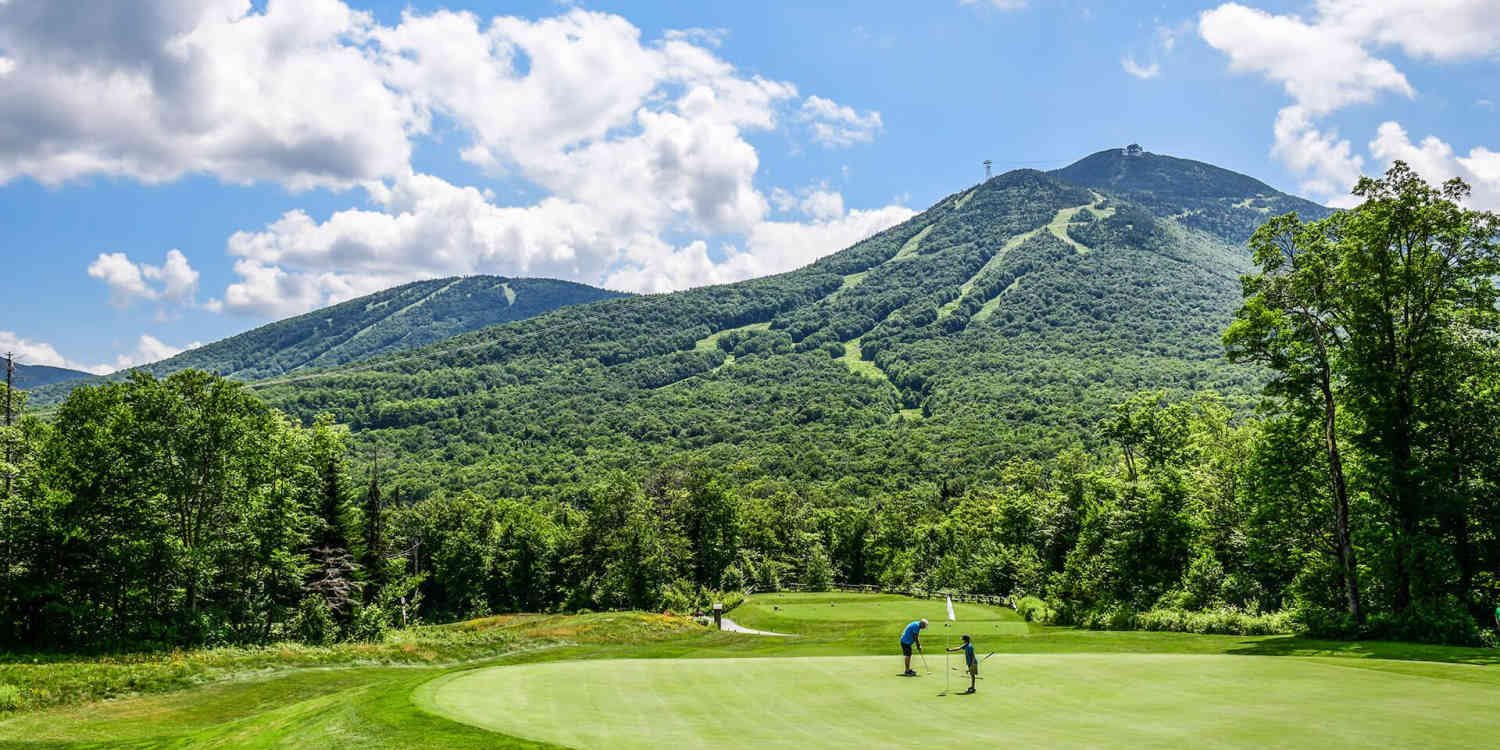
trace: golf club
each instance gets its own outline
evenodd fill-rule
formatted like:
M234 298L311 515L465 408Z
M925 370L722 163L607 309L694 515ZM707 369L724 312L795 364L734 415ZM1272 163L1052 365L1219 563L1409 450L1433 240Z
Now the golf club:
M924 668L929 675L933 673L925 658L925 653L919 647L918 654L921 659Z
M967 674L967 670L956 667L951 667L952 671L963 672ZM985 679L985 677L976 675L974 679Z

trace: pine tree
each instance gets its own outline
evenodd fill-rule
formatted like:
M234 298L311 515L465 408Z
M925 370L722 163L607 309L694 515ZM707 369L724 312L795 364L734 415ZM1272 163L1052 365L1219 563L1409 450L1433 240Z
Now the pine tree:
M321 528L314 538L309 554L311 569L305 588L308 592L321 595L341 622L346 622L359 598L361 585L356 578L360 568L349 551L349 541L345 529L348 505L344 489L342 463L336 455L328 459L324 473L319 514Z
M373 601L388 582L389 577L386 562L386 540L384 534L383 503L379 484L378 463L365 496L364 507L364 549L363 566L367 577L366 602Z

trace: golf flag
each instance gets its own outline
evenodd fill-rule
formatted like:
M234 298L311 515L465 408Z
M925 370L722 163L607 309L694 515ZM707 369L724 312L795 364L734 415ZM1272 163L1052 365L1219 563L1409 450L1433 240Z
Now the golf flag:
M955 614L952 603L951 596L947 596L947 616L948 620L952 621L956 620Z

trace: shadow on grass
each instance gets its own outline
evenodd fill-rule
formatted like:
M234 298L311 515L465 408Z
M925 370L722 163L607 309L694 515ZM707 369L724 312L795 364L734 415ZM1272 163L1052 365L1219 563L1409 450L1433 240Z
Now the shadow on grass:
M1241 647L1227 650L1228 654L1260 656L1327 656L1450 663L1483 666L1500 666L1500 649L1473 648L1384 641L1331 641L1310 639L1294 636L1280 636L1245 642Z

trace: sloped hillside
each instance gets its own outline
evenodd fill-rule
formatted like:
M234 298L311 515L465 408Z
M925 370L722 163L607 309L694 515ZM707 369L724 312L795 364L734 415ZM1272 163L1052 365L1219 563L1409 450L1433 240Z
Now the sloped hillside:
M733 284L562 309L529 320L475 331L412 353L343 370L272 378L256 387L273 402L305 417L325 410L354 426L361 440L394 453L397 475L414 490L481 486L515 494L571 494L605 470L688 460L732 468L745 478L837 483L848 491L983 472L1007 456L1047 454L1073 442L1086 442L1109 405L1141 389L1220 390L1242 407L1254 389L1257 374L1224 362L1218 336L1239 298L1237 275L1248 267L1242 229L1287 206L1326 211L1246 177L1196 162L1116 151L1099 153L1057 173L1017 170L946 198L913 219L794 272Z
M14 387L22 389L30 389L67 381L93 377L90 373L83 371L51 366L22 364L18 362L15 364L12 383ZM4 357L0 355L0 368L4 368L6 361Z
M572 282L548 279L513 279L485 275L446 278L414 282L270 324L140 367L158 376L186 369L200 369L243 380L266 378L311 368L336 366L376 356L420 347L458 334L501 323L526 319L562 307L621 297L626 295ZM34 393L37 404L58 400L78 382Z

